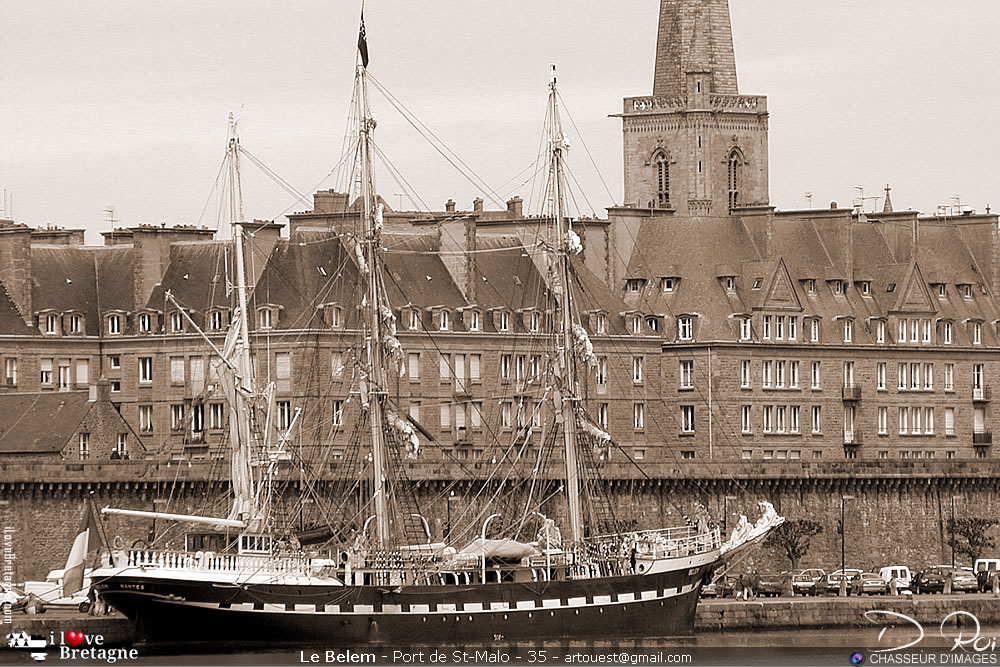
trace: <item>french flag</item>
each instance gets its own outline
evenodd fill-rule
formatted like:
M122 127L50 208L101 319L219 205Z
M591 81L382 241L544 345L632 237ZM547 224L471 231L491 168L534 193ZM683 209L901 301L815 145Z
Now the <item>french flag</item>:
M63 576L63 596L68 597L83 589L84 572L89 554L100 546L101 542L99 531L99 525L92 509L91 502L86 502L85 506L81 530L75 539L65 565Z

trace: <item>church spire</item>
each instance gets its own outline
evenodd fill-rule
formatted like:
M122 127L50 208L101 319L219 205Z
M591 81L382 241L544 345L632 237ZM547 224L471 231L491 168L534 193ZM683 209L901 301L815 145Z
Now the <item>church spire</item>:
M889 213L893 212L893 208L890 196L891 187L887 184L885 188L885 199L883 209L883 213Z
M711 73L709 93L738 94L737 78L728 0L661 0L653 92L654 96L684 96L687 92L687 76L688 72Z

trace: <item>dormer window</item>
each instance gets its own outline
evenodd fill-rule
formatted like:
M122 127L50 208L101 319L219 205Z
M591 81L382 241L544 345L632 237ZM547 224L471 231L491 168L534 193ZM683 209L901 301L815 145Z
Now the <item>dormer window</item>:
M78 314L74 314L69 317L69 333L74 334L80 334L82 330L82 317Z
M691 316L683 316L678 318L678 336L680 340L688 341L693 339L693 324Z
M117 335L121 333L122 325L121 316L117 314L111 314L107 320L108 326L107 326L109 335Z
M607 329L607 319L606 315L602 313L598 313L595 318L595 333L600 334L605 334Z
M740 340L747 341L751 339L752 331L752 321L750 317L743 317L740 321Z
M54 314L45 314L43 321L43 330L46 335L54 335L58 333L58 317Z
M140 313L137 318L137 324L139 333L147 334L152 332L152 319L150 313Z
M761 289L763 281L763 279L759 277L754 279L752 287L753 290L757 290Z
M813 296L817 294L816 280L812 278L804 280L806 290L809 295Z
M640 334L642 331L642 318L638 315L634 315L629 318L629 328L632 334Z
M268 308L263 308L258 311L258 324L261 329L272 329L272 311Z
M626 279L626 292L631 293L638 293L642 291L645 281L644 279L638 278Z
M540 328L540 313L536 311L532 311L528 313L527 322L528 320L528 330L531 332L538 332Z
M960 290L963 298L967 300L972 299L972 284L963 284L959 286Z
M445 310L441 310L439 314L439 330L444 331L448 331L450 328L450 316L449 311Z
M659 331L659 320L655 317L648 317L645 321L647 326L651 331L655 332Z
M845 292L845 281L835 280L832 283L833 291L835 295L843 295Z
M661 288L663 293L671 293L675 291L679 282L679 278L673 277L662 277L661 280Z
M943 324L943 336L944 344L952 344L953 336L952 338L953 326L951 321L945 321Z
M170 323L171 331L176 333L183 332L184 328L184 319L182 313L179 311L173 311L170 316Z
M814 318L810 320L809 328L810 326L810 342L819 342L820 338L820 328L818 319Z
M876 323L876 342L883 345L886 341L886 322L883 320L878 320Z
M860 291L863 296L871 296L871 285L870 281L862 281L858 283Z
M480 320L480 314L477 310L473 310L468 313L468 323L467 327L469 331L479 331L481 327Z
M941 283L936 285L937 296L940 300L944 300L947 298L946 289L946 284Z
M843 319L843 343L853 343L853 320L849 319Z
M223 315L222 311L216 310L210 313L209 323L210 325L210 329L214 331L221 331L223 328Z
M978 345L982 344L982 322L972 322L972 345Z
M731 276L727 276L729 277L725 277L725 287L727 292L732 293L736 291L735 278Z
M415 309L411 309L407 311L408 313L406 318L407 330L419 330L420 319L419 312Z
M502 332L506 332L510 330L510 313L505 311L498 312L498 330Z

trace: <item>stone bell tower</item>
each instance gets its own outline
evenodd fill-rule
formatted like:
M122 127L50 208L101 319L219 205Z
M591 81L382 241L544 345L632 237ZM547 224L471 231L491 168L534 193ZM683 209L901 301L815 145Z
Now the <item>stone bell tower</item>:
M676 215L723 215L741 207L768 204L768 117L765 96L739 95L728 0L661 0L654 81L652 96L625 98L623 116L625 206L674 210Z

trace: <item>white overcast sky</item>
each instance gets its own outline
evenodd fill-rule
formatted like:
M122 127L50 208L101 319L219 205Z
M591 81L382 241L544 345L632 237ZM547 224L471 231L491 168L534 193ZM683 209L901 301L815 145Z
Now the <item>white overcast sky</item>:
M201 216L224 151L227 112L239 109L242 144L300 191L310 193L339 158L348 109L356 47L359 5L355 0L127 1L0 0L0 186L13 195L14 218L34 226L51 224L89 229L88 242L98 242L106 205L115 205L120 223L216 224L214 211ZM859 184L872 196L891 182L894 205L930 212L955 197L981 211L989 202L1000 208L998 102L1000 1L918 2L911 0L730 0L741 92L770 98L770 203L782 209L806 207L805 191L814 193L813 206L849 205ZM651 93L658 1L369 0L365 9L372 73L494 188L504 184L534 160L541 131L550 61L559 64L561 95L612 191L607 195L577 138L570 159L591 208L599 212L621 198L621 121L606 116L621 111L621 98ZM411 130L385 101L375 96L379 144L427 205L439 209L450 196L464 209L479 193ZM247 165L244 184L247 217L280 218L286 210L305 209ZM403 188L380 176L380 191L394 207ZM518 179L501 194L529 194Z

